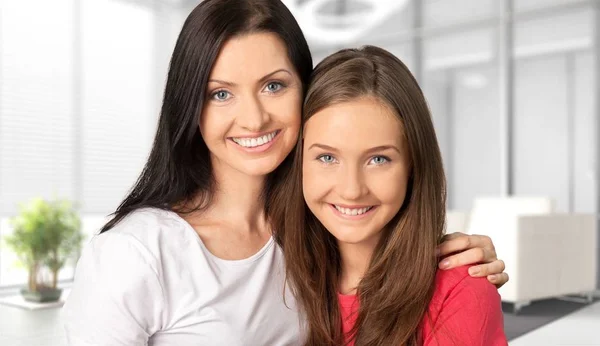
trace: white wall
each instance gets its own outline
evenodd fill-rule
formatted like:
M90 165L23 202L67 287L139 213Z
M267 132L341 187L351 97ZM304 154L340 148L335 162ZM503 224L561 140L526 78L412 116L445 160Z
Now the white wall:
M114 210L139 175L149 151L156 120L154 62L152 55L154 51L154 20L152 9L135 4L104 0L100 1L84 1L82 5L82 115L82 170L83 180L82 203L84 212L108 213ZM110 17L110 25L106 24Z
M518 24L515 35L516 47L514 106L514 169L513 173L515 193L523 195L546 195L554 198L559 211L568 211L571 202L573 211L588 212L596 210L596 194L593 149L594 142L593 107L594 87L592 83L591 18L588 10L572 10L548 19L536 19ZM494 28L482 28L474 31L438 36L424 42L425 91L432 109L446 164L449 183L449 202L451 209L468 210L476 196L490 194L495 195L501 193L500 120L500 109L498 69L496 57L498 45ZM450 80L439 78L445 74L452 75ZM568 123L572 121L573 132L570 136Z
M469 210L475 198L482 195L499 195L501 191L501 146L499 85L497 73L497 69L489 65L456 69L452 83L453 91L451 95L453 99L451 107L453 115L451 126L452 136L451 147L446 150L450 152L452 162L449 183L449 198L451 208L461 210Z
M174 30L163 30L177 21L172 16L161 22L155 8L138 3L115 0L74 1L70 0L44 1L3 0L0 25L0 215L13 215L17 209L17 204L38 196L49 198L59 197L78 201L84 212L110 213L114 209L138 176L149 151L156 124L168 58L175 40ZM155 52L166 52L159 57L155 58ZM162 33L159 41L155 36L156 32Z
M568 121L575 115L569 114L567 89L575 87L568 85L567 74L564 57L553 57L520 61L515 64L516 78L515 84L514 143L514 193L519 195L548 196L552 198L558 211L567 212L569 207L569 134Z
M34 194L49 198L57 194L71 199L75 194L72 182L74 178L74 115L73 102L74 98L73 47L73 0L43 1L26 1L4 0L0 14L0 214L15 211L17 206L15 202L29 198Z
M83 1L67 0L46 1L1 0L0 17L0 221L0 238L11 233L5 218L17 213L17 204L38 196L48 198L66 198L79 202L86 232L96 231L103 216L113 211L137 178L147 157L155 131L170 57L179 31L187 12L136 1L106 0ZM16 257L0 242L0 286L23 283L26 269L15 266ZM72 277L72 266L61 272L61 279Z
M594 80L594 72L598 65L594 65L594 55L590 51L579 53L574 56L574 89L571 94L574 98L573 102L575 122L574 131L574 155L573 159L574 167L574 211L594 213L598 211L597 181L598 173L595 168L596 158L598 147L594 151L595 140L598 136L595 119L600 115L594 113L594 99L598 98L599 91Z

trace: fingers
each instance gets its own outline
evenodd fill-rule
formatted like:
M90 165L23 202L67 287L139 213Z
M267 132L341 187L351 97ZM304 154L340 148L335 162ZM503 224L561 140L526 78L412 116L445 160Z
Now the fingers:
M490 255L486 254L486 249L479 247L474 247L476 248L471 248L465 251L460 252L456 254L443 259L440 263L439 266L440 269L450 269L461 266L470 264L474 264L486 262L485 259L490 257Z
M509 277L507 273L502 273L500 274L496 274L488 276L487 279L498 288L502 287L509 279Z
M473 266L469 268L468 273L473 277L485 277L498 288L502 287L509 279L508 274L504 272L505 268L505 263L501 260L496 260L491 262ZM475 248L460 253L445 259L439 264L439 268L446 270L465 265L482 262L479 259L486 257L483 253L486 250L479 248Z
M467 236L467 234L460 232L453 232L455 233L445 234L443 237L443 241L445 241L453 239L464 236Z
M505 264L503 260L497 260L492 262L473 266L469 268L469 275L476 277L488 277L495 274L502 274L505 269Z
M460 233L453 233L444 237L444 241L438 247L438 252L440 256L443 256L458 252L463 252L472 249L479 248L484 250L484 256L481 260L481 262L491 262L497 259L495 249L491 239L487 236L477 235L467 235ZM470 262L466 264L471 264L474 262Z

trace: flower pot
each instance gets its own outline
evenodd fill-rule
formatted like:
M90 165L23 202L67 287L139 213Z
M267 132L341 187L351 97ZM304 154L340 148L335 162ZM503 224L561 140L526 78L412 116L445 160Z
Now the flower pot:
M59 300L62 293L62 289L43 288L36 291L31 291L27 288L23 288L20 292L23 297L26 301L40 303L55 302Z

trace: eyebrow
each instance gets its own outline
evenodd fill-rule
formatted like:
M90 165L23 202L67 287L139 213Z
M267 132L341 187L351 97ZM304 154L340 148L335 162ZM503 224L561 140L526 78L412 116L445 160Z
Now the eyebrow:
M400 150L395 146L393 145L384 145L380 146L374 147L368 149L366 153L371 153L380 151L389 150L393 150L401 154ZM310 150L314 147L333 152L338 152L338 149L335 148L327 145L318 143L315 143L310 146L308 150Z
M288 74L292 77L292 73L288 70L284 68L283 68L276 70L260 78L258 82L262 84L263 83L274 75L278 73L283 72ZM236 86L236 84L232 82L216 79L211 79L207 82L212 83L218 83L226 85L231 87Z

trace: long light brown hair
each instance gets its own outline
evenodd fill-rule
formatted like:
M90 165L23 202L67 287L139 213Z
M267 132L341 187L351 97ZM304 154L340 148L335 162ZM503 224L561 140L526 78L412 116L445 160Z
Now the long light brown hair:
M313 115L326 107L365 96L375 97L393 110L401 121L410 159L411 171L405 201L396 216L387 225L371 259L368 269L358 287L359 311L353 334L356 346L417 345L421 342L419 328L433 294L437 262L435 249L444 232L446 191L442 160L429 110L422 91L406 66L388 51L372 46L366 46L360 49L346 49L327 57L315 69L304 104L303 125ZM306 318L308 335L306 345L318 346L343 345L342 324L337 296L340 268L340 257L336 240L309 210L302 196L302 139L293 152L294 162L280 190L271 196L270 205L273 209L275 236L284 250L288 282Z

